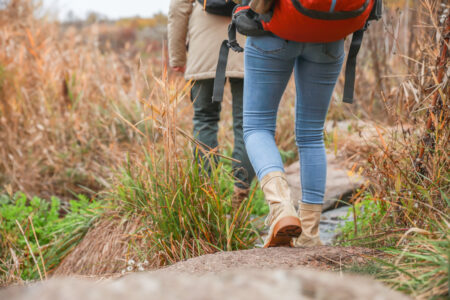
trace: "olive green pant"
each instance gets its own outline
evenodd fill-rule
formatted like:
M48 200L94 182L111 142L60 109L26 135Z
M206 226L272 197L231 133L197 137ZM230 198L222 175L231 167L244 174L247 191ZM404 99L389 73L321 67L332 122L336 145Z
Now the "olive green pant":
M193 102L194 112L193 123L194 127L193 132L195 137L205 149L209 150L208 148L213 149L218 146L218 124L220 120L221 106L221 102L212 102L214 79L196 80L191 90L191 99ZM236 180L235 185L240 188L248 188L255 175L253 168L250 162L245 148L243 136L243 79L233 78L229 78L232 95L232 108L234 141L234 147L232 157L239 162L232 161L233 174ZM199 150L196 145L193 152L204 158L203 151ZM205 167L209 169L209 165L210 161L204 160ZM219 157L213 156L213 163L217 163Z

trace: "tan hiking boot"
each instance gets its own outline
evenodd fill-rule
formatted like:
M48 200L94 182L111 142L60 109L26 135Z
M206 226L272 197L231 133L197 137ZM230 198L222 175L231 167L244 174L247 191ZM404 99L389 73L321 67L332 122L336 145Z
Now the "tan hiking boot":
M234 189L231 201L232 209L233 211L237 211L241 205L244 200L249 197L249 189L243 189L236 186L234 186Z
M323 244L320 239L319 233L319 229L320 219L322 211L323 205L310 204L304 203L299 203L299 216L302 223L302 228L303 230L299 238L293 240L293 247L305 247L322 246Z
M267 202L268 202L270 210L269 214L266 219L266 225L270 227L269 232L264 244L264 248L282 246L290 246L292 239L298 237L302 231L301 224L299 219L290 199L290 190L286 178L285 173L281 172L271 172L264 177L261 181L261 187L264 193Z

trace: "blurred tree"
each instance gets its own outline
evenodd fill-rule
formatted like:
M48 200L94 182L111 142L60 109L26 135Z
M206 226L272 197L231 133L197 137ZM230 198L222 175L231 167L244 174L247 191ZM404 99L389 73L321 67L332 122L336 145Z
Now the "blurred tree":
M65 18L67 22L76 22L78 18L77 17L73 11L71 10L70 9L67 13Z
M168 20L167 16L163 13L159 12L161 13L154 14L152 18L154 20L155 20L156 25L167 25L168 21Z
M86 23L91 24L98 22L99 18L99 15L95 12L89 12L86 19Z
M148 27L152 28L162 26L164 27L167 26L167 17L165 14L161 13L156 13L158 14L154 14L151 18L142 18L138 17L130 18L123 18L117 21L116 23L118 26L135 28L142 29Z

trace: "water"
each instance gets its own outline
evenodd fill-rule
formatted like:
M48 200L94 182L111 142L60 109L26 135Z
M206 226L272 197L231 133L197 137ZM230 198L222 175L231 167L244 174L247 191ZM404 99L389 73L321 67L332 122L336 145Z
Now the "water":
M346 221L351 221L353 218L353 214L349 214L347 217L349 206L342 206L342 207L324 212L322 215L319 230L320 228L320 236L323 243L327 245L331 245L339 233L337 228L341 225L344 225Z

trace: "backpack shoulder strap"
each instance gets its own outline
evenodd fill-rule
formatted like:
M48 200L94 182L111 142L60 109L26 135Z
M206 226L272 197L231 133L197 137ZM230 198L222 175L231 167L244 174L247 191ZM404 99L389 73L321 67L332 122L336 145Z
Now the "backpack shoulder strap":
M214 80L213 94L212 98L212 102L221 102L223 98L225 82L226 80L226 69L228 61L229 52L228 41L224 40L221 45L219 53L219 57L216 69L216 74Z
M354 94L356 74L356 70L357 56L360 50L364 34L365 29L361 29L353 33L353 35L350 47L346 64L345 77L344 94L343 98L343 102L348 103L353 103L354 99Z
M228 28L228 40L224 40L221 45L219 53L219 57L216 69L216 73L214 81L213 95L212 100L214 102L221 102L223 98L224 89L226 78L226 68L228 63L229 49L231 49L237 52L243 52L244 50L238 43L236 37L236 25L232 22Z
M228 28L228 40L224 40L221 45L219 55L218 63L216 69L216 74L214 82L214 87L212 101L215 102L222 102L223 97L227 63L228 63L229 49L239 53L245 51L239 44L237 40L237 31L242 34L248 36L254 36L271 34L264 30L260 18L260 16L253 12L247 4L234 6L232 20ZM269 16L270 15L264 16L262 18ZM247 0L242 2L248 2Z
M370 21L376 21L381 19L383 6L382 5L382 0L374 0L375 2L370 15L364 27L361 29L353 33L353 35L350 47L346 64L345 79L344 91L343 102L348 103L354 103L354 92L355 86L356 72L357 56L360 50L365 31L367 30Z

